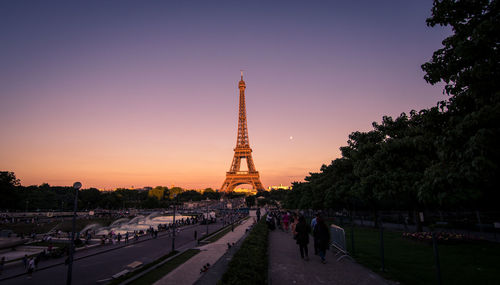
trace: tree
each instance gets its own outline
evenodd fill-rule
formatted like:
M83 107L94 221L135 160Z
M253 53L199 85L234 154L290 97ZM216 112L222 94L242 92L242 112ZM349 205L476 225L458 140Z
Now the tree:
M183 188L179 187L172 187L169 192L169 199L173 199L174 197L175 196L181 194L184 190Z
M187 190L189 191L185 191L178 195L179 202L180 201L184 201L182 202L191 201L198 201L202 200L202 195L200 192L193 190Z
M252 196L247 196L245 199L246 205L249 207L253 207L255 204L256 199L254 195L250 195Z
M79 196L79 208L86 209L90 209L95 208L97 204L98 204L101 197L101 194L99 190L95 188L91 188L89 189L85 189L80 191Z
M20 186L20 180L16 178L15 174L14 172L4 171L0 171L0 189L11 188L15 187Z
M450 102L452 108L467 112L498 101L498 93L500 85L500 70L498 66L500 59L499 53L500 31L500 20L498 16L500 12L499 1L495 0L435 0L432 9L432 17L427 19L427 25L431 27L438 25L452 27L453 34L442 41L444 47L434 52L431 60L421 66L426 73L424 79L431 84L442 82L446 83L445 92L452 96Z
M424 64L422 68L426 73L425 78L431 85L442 81L446 84L445 91L450 97L449 102L441 102L447 109L448 117L448 126L441 137L437 141L439 160L426 171L426 182L423 186L422 197L426 199L434 198L442 203L448 201L463 201L468 204L475 201L478 207L495 207L493 201L497 201L500 197L497 190L497 175L500 171L500 152L498 146L500 142L500 73L499 63L500 59L499 50L500 34L499 1L477 0L472 1L444 0L434 2L432 17L426 20L429 26L450 26L454 33L443 41L444 47L435 52L431 61Z
M220 199L220 193L215 191L211 188L206 188L203 192L203 199L207 199L207 198L212 200L216 200Z
M283 201L286 197L287 194L289 190L281 189L274 189L270 191L269 192L269 198L272 200L279 201Z
M19 199L16 190L16 188L20 186L20 180L16 178L15 173L7 171L0 171L0 209L14 209L18 203Z
M160 203L158 199L155 198L150 196L146 200L143 204L144 208L151 209L158 208L160 207Z
M156 186L156 187L148 191L148 196L150 197L154 197L158 200L162 200L166 197L168 197L168 188L166 187L160 186Z

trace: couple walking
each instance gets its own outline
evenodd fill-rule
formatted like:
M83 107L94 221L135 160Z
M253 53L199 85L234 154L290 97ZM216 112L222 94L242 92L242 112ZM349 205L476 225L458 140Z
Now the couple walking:
M313 219L310 227L306 222L304 216L300 215L298 219L298 223L295 227L294 236L296 242L299 246L300 253L302 259L309 260L308 253L309 235L312 229L314 244L315 254L319 255L322 263L326 263L325 255L327 250L329 246L330 236L328 228L326 224L322 218L318 215Z

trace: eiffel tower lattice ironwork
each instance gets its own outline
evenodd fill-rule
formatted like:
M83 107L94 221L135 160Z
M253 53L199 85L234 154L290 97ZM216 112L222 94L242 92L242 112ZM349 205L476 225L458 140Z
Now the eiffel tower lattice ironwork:
M248 184L253 186L253 188L259 191L265 190L260 180L259 172L256 171L252 156L252 149L250 149L247 125L245 98L245 92L246 86L243 80L243 72L239 84L239 89L240 93L239 98L239 112L238 127L237 142L234 151L234 155L230 170L226 174L226 178L221 188L221 192L229 193L233 191L236 186L243 184ZM247 167L248 171L240 171L241 159L245 159L247 163Z

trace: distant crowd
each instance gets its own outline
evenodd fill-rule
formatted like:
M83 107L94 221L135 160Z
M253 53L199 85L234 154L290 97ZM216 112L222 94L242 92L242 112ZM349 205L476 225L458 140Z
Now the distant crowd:
M316 213L309 223L306 222L306 218L302 213L278 210L271 210L266 218L266 222L270 230L274 230L277 228L285 232L290 233L291 238L295 240L299 248L301 258L307 261L309 260L308 246L310 234L312 235L314 244L314 254L319 256L322 263L326 263L326 251L329 247L330 241L330 232L320 212ZM257 214L260 219L260 209Z

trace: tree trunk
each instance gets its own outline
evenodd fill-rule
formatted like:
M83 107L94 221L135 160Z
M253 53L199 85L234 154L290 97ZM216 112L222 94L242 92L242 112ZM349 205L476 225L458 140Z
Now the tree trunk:
M423 224L420 218L420 211L418 210L416 210L416 224L417 228L416 231L418 232L422 232L423 230Z
M377 210L373 210L374 223L374 227L377 228L379 228L379 217L378 212Z

